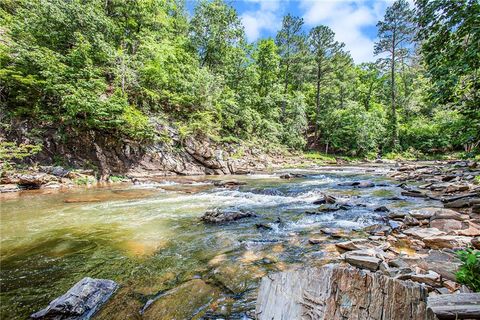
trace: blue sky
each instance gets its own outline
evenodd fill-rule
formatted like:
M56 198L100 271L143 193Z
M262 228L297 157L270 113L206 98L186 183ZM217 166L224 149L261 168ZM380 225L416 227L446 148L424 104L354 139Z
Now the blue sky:
M376 23L383 18L386 9L394 0L234 0L226 1L236 8L243 23L248 40L252 42L260 38L271 36L274 37L281 25L282 17L288 13L302 17L305 22L306 31L312 27L322 24L330 27L336 34L336 39L345 43L346 47L350 52L356 63L374 61L373 47L377 34ZM189 2L189 7L194 6L193 2Z

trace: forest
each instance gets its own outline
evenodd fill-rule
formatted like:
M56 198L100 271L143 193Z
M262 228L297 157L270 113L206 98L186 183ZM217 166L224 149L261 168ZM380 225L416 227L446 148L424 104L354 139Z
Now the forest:
M480 141L480 30L479 26L480 6L478 0L416 0L413 7L405 0L397 0L387 10L382 21L377 23L378 35L375 45L376 62L357 64L329 27L320 25L307 30L301 17L286 15L276 36L248 43L240 17L231 4L222 0L200 0L191 13L182 0L156 0L134 1L112 0L3 0L0 5L0 75L1 131L8 132L16 120L27 121L36 128L28 133L32 141L42 142L42 130L54 128L62 138L68 139L70 132L90 130L146 143L162 138L162 133L155 130L157 123L176 126L182 136L201 136L225 143L246 141L269 146L281 146L291 150L318 150L328 153L367 157L399 153L421 157L425 155L457 151L468 157L478 153Z

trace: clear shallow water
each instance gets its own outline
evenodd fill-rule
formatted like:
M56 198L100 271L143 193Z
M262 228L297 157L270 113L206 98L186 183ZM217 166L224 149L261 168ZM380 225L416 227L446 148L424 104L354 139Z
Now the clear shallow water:
M334 240L326 239L324 244L308 245L308 238L318 235L321 227L339 227L348 232L381 222L385 213L373 212L374 208L384 205L394 210L408 210L413 207L435 205L435 202L410 198L405 201L392 201L385 198L401 195L396 183L384 178L385 169L374 171L354 167L341 169L325 168L316 171L292 170L308 174L306 178L287 180L279 179L278 173L240 176L178 178L173 182L158 181L158 183L72 191L65 193L39 194L32 192L13 199L4 199L1 203L0 249L1 319L24 319L70 288L73 284L85 276L113 279L123 286L108 308L123 310L115 318L140 318L139 311L148 300L167 290L194 278L201 278L220 291L215 311L208 306L198 314L219 315L242 319L246 310L253 308L257 281L266 273L285 269L292 265L321 262ZM197 219L207 210L215 207L253 210L259 217L221 225L205 225ZM331 194L353 205L360 204L367 206L314 215L304 213L318 208L312 203L324 193ZM204 181L208 179L224 180L233 178L248 183L235 189L216 188ZM369 180L381 185L374 188L359 189L337 185L341 182ZM258 229L255 224L270 225L271 230ZM134 317L126 316L130 310ZM195 295L184 298L195 299ZM98 318L109 318L99 314Z

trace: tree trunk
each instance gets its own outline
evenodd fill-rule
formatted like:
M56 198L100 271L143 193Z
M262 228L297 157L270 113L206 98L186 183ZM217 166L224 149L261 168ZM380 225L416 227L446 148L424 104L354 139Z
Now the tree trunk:
M284 95L286 96L288 89L288 77L289 65L287 62L285 73L285 78ZM283 120L285 116L286 110L286 102L285 97L284 100L282 102L281 119Z
M320 108L320 92L321 72L321 66L322 65L318 64L317 71L316 92L316 111L315 124L314 143L316 143L319 139L319 130Z
M391 91L392 125L392 146L395 150L398 144L398 128L396 111L396 107L395 84L395 44L396 36L394 32L392 41L393 40L392 52L391 73Z

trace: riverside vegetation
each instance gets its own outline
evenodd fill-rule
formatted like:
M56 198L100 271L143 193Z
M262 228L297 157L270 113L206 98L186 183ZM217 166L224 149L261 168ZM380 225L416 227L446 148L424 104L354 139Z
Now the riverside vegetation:
M480 317L480 252L480 84L480 3L476 0L415 0L413 6L406 0L394 0L377 26L376 62L357 64L329 27L322 25L307 29L302 19L287 13L276 36L248 43L238 12L224 0L199 0L190 13L183 0L32 0L7 0L0 2L0 279L1 319L65 319L301 319L405 319L467 319Z

